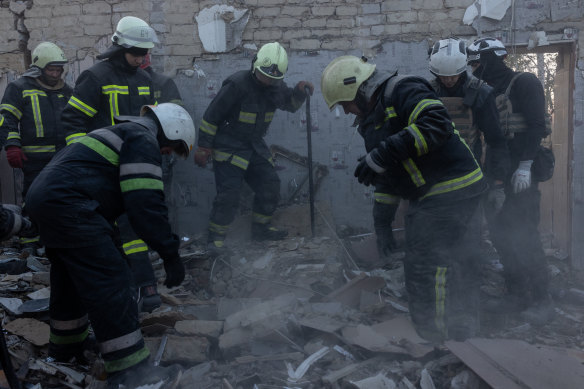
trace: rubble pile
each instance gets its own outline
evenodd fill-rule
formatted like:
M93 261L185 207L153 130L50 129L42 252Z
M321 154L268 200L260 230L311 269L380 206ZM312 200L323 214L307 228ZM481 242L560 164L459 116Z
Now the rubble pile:
M403 389L517 387L547 388L551 387L576 388L583 382L584 340L582 325L584 318L584 281L570 268L568 259L553 251L548 256L556 306L556 318L550 323L538 328L513 314L498 315L483 313L480 336L466 341L430 344L418 336L410 323L399 252L381 268L359 254L376 248L374 236L366 234L341 239L331 230L321 229L314 239L296 232L281 242L255 243L234 234L229 254L214 258L205 256L203 240L193 239L180 250L188 275L181 286L169 289L159 285L163 306L151 313L141 313L141 326L154 363L164 365L179 364L184 369L176 388L363 388L396 388ZM98 355L87 355L88 363L56 363L47 358L48 339L49 263L44 257L23 257L7 243L0 257L2 323L8 347L17 375L26 388L105 388L103 365ZM502 294L501 267L494 256L484 263L483 295ZM161 281L165 278L161 261L157 258L153 263ZM8 387L7 383L0 378L0 387Z

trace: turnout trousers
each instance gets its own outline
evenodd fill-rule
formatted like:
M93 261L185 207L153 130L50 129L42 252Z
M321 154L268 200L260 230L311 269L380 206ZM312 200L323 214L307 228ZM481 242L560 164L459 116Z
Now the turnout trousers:
M478 328L479 291L480 281L478 246L467 234L472 220L477 220L474 216L477 211L480 199L478 195L464 200L454 200L447 203L442 198L439 202L431 197L418 201L410 201L405 221L406 235L406 256L404 262L405 280L411 317L416 329L421 336L429 340L438 342L451 338L460 340L474 335Z
M518 297L525 307L542 300L547 297L549 282L549 274L538 228L540 220L540 199L541 195L536 184L532 184L530 188L517 194L512 193L512 189L509 184L505 189L506 199L501 210L490 224L490 234L496 249L499 252L504 269L504 276L508 294Z
M50 342L49 349L62 349L78 347L86 339L89 322L94 331L107 372L111 373L129 368L148 358L149 352L144 343L139 324L137 307L130 268L112 239L96 246L75 248L47 248L47 255L51 263L50 279L51 283L50 308Z
M254 223L269 224L280 199L280 180L272 163L254 151L246 169L237 166L229 160L219 162L214 160L214 169L217 195L214 200L209 223L209 241L224 241L228 227L234 220L239 207L240 195L244 182L250 186L254 193L252 218Z

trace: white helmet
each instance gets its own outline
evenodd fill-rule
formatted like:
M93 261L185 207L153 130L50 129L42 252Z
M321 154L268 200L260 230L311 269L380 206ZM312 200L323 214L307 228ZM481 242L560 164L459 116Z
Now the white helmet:
M188 112L182 107L173 103L163 103L158 105L144 105L141 109L141 116L150 111L155 115L159 122L166 138L172 141L175 140L182 141L184 150L178 154L185 159L192 149L196 139L195 127L192 119Z
M113 43L126 48L135 47L139 48L150 49L154 47L155 43L159 43L155 32L146 22L139 18L131 16L124 16L118 23L115 31L111 39Z
M488 37L482 38L475 41L467 48L468 62L469 64L476 63L480 62L481 54L493 53L495 57L503 59L508 53L503 43L497 39Z
M64 54L62 50L55 44L51 42L43 42L36 46L32 53L32 61L31 65L43 69L49 65L63 66L67 63L67 59Z
M439 41L435 43L432 49L430 57L429 68L432 73L437 76L455 76L462 73L466 70L467 63L466 46L465 42L459 39L453 38L439 40Z
M336 103L355 100L359 87L368 79L369 79L375 70L376 65L368 63L365 57L360 58L350 55L338 57L331 61L324 70L321 77L321 90L328 107L332 110Z

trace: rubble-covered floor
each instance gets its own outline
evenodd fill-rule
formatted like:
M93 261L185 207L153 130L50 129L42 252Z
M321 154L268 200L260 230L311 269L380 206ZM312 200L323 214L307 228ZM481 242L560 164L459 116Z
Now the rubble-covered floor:
M279 223L290 229L290 237L280 242L256 243L249 241L246 217L238 220L228 242L233 252L212 260L205 255L201 239L193 238L180 250L187 269L186 279L180 287L169 290L159 284L164 306L151 313L141 314L141 325L153 358L159 356L161 365L180 364L183 372L176 388L401 388L448 388L531 387L572 389L571 382L579 382L578 388L583 387L584 337L581 324L584 319L584 278L568 266L570 259L550 250L548 258L556 307L555 319L540 328L524 321L516 314L497 315L481 312L481 331L478 339L433 346L418 337L409 322L402 267L397 253L393 261L381 266L359 256L359 248L375 248L373 236L332 227L319 209L315 239L311 236L306 207L296 206L279 211ZM105 386L102 363L97 356L88 354L91 364L57 364L47 360L48 324L49 262L43 257L31 256L27 258L6 243L0 259L2 315L8 347L19 378L27 388L101 388ZM485 296L502 294L501 267L494 254L483 265L483 289ZM164 275L161 260L153 260L154 266L162 282ZM7 383L0 378L0 387L8 387Z

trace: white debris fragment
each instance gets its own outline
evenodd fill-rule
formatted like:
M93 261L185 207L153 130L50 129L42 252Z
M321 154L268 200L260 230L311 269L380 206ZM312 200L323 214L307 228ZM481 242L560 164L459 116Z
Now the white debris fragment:
M296 382L301 379L308 370L313 363L325 355L330 351L330 347L324 347L319 350L311 355L307 358L295 369L293 367L289 362L285 362L287 368L288 378L288 382Z

